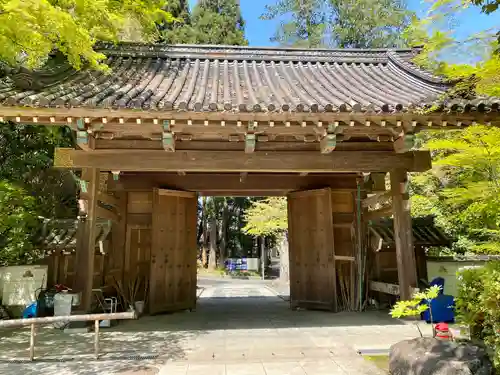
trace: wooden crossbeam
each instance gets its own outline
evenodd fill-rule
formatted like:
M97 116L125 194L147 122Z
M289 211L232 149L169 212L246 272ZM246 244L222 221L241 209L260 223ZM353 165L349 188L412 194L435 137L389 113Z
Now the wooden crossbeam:
M244 173L194 173L181 176L175 173L124 173L118 181L108 181L108 190L116 192L125 190L130 191L147 191L159 186L167 187L173 190L196 191L203 193L216 195L222 191L227 197L236 191L244 193L263 192L260 196L273 195L291 191L314 189L328 186L337 189L347 190L356 188L356 174L321 174L301 176L297 174L269 174L260 173L256 174L243 172Z
M180 151L173 153L167 153L155 150L95 150L88 152L65 148L57 148L54 157L54 166L62 168L75 168L98 167L105 171L113 171L174 172L181 170L188 172L300 172L320 173L390 171L399 168L411 171L425 171L431 168L431 160L429 151L417 151L401 154L380 151L370 152L358 152L338 151L326 155L318 153L306 152L261 152L245 153L234 151Z

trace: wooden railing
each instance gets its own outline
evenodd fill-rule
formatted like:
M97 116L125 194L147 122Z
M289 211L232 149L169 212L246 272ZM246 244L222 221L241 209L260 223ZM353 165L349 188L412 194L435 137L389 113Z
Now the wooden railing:
M71 322L94 321L94 354L97 360L99 356L99 321L104 320L120 320L137 319L137 314L134 312L123 312L121 313L114 313L92 314L79 315L59 316L34 318L22 319L13 319L0 321L0 328L18 327L27 326L31 326L30 339L30 347L29 356L30 362L34 360L35 337L36 333L36 326L60 322Z

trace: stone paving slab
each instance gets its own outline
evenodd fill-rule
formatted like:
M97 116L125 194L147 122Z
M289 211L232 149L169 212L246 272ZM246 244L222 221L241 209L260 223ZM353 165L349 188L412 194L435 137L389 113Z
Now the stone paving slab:
M52 375L75 374L130 374L239 375L250 374L283 375L287 374L314 375L331 374L375 375L381 373L372 364L356 354L356 348L387 348L394 343L405 338L413 338L419 335L415 325L401 322L390 318L387 314L374 312L333 314L324 312L290 310L288 304L263 284L251 283L225 283L214 287L206 286L199 297L197 311L141 318L135 321L124 321L114 327L102 330L100 336L102 356L97 362L93 357L93 333L81 334L66 334L49 326L40 330L37 337L36 356L40 359L34 363L11 363L8 359L26 359L28 354L29 330L0 330L0 374L39 374Z

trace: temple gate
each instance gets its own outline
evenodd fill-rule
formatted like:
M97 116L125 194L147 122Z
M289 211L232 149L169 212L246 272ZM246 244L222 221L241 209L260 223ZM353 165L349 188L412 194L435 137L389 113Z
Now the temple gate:
M0 121L51 126L69 126L75 130L77 149L56 149L55 167L82 170L82 184L73 287L82 293L82 309L89 309L92 288L110 284L111 279L125 280L139 274L149 279L149 289L143 292L152 313L196 307L196 205L197 195L253 196L288 195L291 292L291 307L319 308L335 311L361 309L367 288L367 222L392 214L400 296L408 299L417 283L408 190L408 172L421 172L432 168L429 151L412 151L416 131L438 128L458 128L477 122L499 124L498 102L482 100L442 103L437 110L429 111L448 87L442 80L414 66L410 61L419 50L310 50L215 46L174 46L135 44L101 45L97 49L108 57L111 74L86 69L75 71L65 64L48 72L20 72L7 81L0 81ZM101 278L95 278L97 219L112 222L107 248L98 252L106 257Z

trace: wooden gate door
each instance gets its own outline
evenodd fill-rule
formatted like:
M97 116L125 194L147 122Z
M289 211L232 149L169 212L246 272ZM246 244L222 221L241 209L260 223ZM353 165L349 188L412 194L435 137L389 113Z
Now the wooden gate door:
M293 192L288 195L288 218L289 240L290 274L290 300L292 309L296 307L337 311L337 296L334 247L333 224L331 197L332 192L330 188L316 190Z
M194 309L196 305L197 257L196 231L197 219L197 198L196 193L161 189L154 189L153 200L152 235L149 306L151 314L189 309Z

